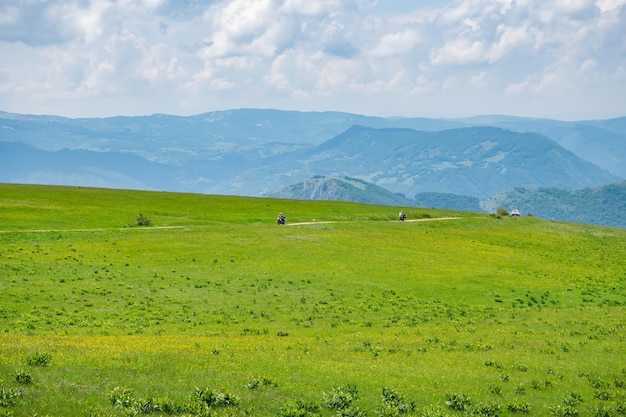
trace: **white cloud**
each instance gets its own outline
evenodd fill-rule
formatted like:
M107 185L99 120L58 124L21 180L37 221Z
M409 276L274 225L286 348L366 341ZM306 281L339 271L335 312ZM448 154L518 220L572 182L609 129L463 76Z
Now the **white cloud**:
M488 75L486 71L481 71L480 73L475 75L471 76L470 81L470 83L473 87L481 89L485 88L489 85L486 79Z
M602 12L609 12L617 10L626 5L626 0L597 0L596 3L596 7Z
M0 7L0 53L13 59L0 61L0 110L30 112L30 108L47 109L47 113L113 114L124 105L106 107L102 104L134 102L135 113L171 112L203 112L226 103L247 108L258 102L286 108L368 109L367 114L387 113L391 102L399 115L404 107L407 115L459 113L473 113L478 109L463 107L472 102L478 88L485 98L481 110L510 108L523 115L541 112L542 97L549 97L553 107L561 96L564 110L573 108L571 96L584 96L585 90L617 95L626 63L626 0L449 0L439 1L406 0L395 13L393 3L369 0L209 0L181 2L154 0L58 0L53 2L5 0ZM575 105L604 113L626 113L626 103L609 97L593 107L585 99Z
M420 39L418 32L410 28L401 32L390 33L383 36L378 43L372 48L371 53L372 56L381 58L406 54L411 52Z
M485 46L483 42L478 40L473 41L465 38L459 38L447 42L441 47L433 51L431 55L431 62L435 65L452 65L473 63L478 62L484 59Z

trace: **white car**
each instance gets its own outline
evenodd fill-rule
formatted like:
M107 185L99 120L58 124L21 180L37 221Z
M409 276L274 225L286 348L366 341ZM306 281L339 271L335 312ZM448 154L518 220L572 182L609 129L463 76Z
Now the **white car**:
M519 216L521 215L519 210L512 210L510 214L510 216Z

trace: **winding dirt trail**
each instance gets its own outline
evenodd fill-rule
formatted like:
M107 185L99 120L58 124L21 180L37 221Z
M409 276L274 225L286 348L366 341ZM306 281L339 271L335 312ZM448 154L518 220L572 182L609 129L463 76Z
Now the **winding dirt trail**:
M310 221L312 222L307 222L287 223L284 225L289 226L310 225L319 224L323 224L342 223L351 222L349 221ZM441 218L432 218L412 219L408 219L404 220L405 223L410 222L423 222L432 221L451 220L455 220L465 218L463 217L443 217ZM395 220L391 222L403 223L402 222Z
M64 232L62 233L71 232L90 232L111 231L115 230L119 231L142 230L167 229L183 229L188 228L199 227L199 226L152 226L148 227L131 227L109 228L87 228L65 229L26 229L4 230L0 230L0 234L15 233L51 233ZM201 228L206 226L200 226Z
M160 226L138 227L103 228L87 228L65 229L26 229L4 230L0 230L0 234L17 233L65 233L88 232L121 231L130 231L143 230L147 231L151 230L172 229L183 229L204 228L209 226L199 225L182 225L180 226ZM354 221L314 221L306 222L286 223L285 226L299 226L306 225L329 224L353 222ZM444 217L440 218L408 219L404 221L405 223L416 222L439 221L454 220L462 219L466 217ZM403 223L396 220L391 221L392 222Z

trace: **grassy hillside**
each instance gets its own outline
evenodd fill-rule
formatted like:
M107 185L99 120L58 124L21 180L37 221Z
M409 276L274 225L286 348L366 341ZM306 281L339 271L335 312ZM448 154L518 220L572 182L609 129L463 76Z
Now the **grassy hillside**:
M0 415L22 416L43 415L123 416L148 413L213 416L346 416L575 415L622 415L626 410L626 343L625 230L546 221L530 217L502 218L481 214L405 208L410 222L395 221L398 208L332 201L308 201L0 184ZM280 210L287 216L287 226L276 226L274 218ZM152 226L137 227L138 213L150 218Z

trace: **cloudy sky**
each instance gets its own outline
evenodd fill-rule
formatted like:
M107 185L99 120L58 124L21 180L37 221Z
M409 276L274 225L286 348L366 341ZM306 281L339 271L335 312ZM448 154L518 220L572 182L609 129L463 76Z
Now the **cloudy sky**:
M271 108L310 111L336 110L379 116L444 117L496 114L556 118L564 120L626 116L626 0L58 0L1 0L0 13L0 111L84 117L162 113L184 115L237 108Z

